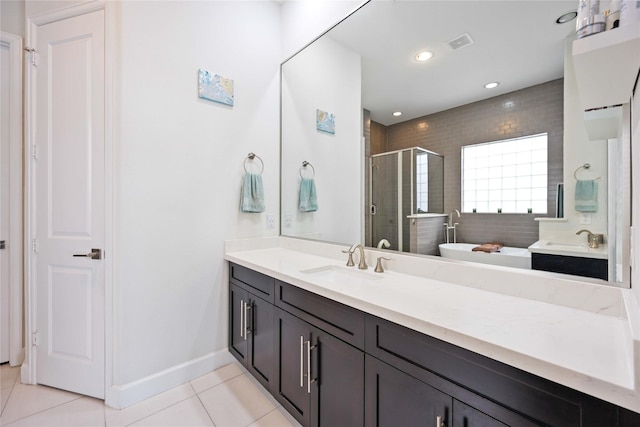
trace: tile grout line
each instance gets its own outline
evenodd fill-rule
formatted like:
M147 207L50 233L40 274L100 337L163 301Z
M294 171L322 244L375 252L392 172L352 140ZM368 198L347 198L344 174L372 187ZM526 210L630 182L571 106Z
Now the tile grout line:
M274 407L273 410L260 417L253 421L245 427L248 427L256 423L260 420L268 416L274 412L274 411L278 411L279 413L279 409L278 407Z
M242 375L244 375L244 373L241 369L238 374L232 376L224 380L219 383L209 387L203 389L198 392L197 393L194 388L194 393L197 395L227 382ZM190 380L189 384L191 385L192 382ZM229 365L224 365L227 366ZM216 371L211 371L214 372Z
M77 395L77 397L75 398L60 404L52 406L42 410L35 412L23 417L15 419L8 423L4 424L5 426L9 426L19 421L24 420L33 416L38 415L53 409L58 408L76 401L87 396ZM32 386L37 387L39 384L31 385L26 386ZM7 406L9 402L7 399ZM43 387L48 387L47 385ZM12 391L11 395L13 393L13 389ZM39 386L42 387L44 386Z
M201 398L200 394L210 390L236 378L245 374L241 368L236 376L234 375L215 385L201 390L199 392L195 392L195 388L194 390L195 394L210 420L213 426L216 427L216 425L209 411L204 403ZM193 390L193 386L190 381L191 386ZM235 364L233 361L231 364ZM224 365L227 366L229 365Z
M17 376L15 377L11 383L11 387L4 387L9 389L8 391L8 395L6 399L5 403L0 410L0 419L1 421L1 417L4 412L7 402L8 404L9 398L10 398L14 388L17 377ZM1 392L1 387L0 390Z
M200 393L196 393L196 398L197 396L198 400L202 406L211 422L213 426L214 427L216 427L216 425L209 411L202 400L199 394Z
M195 390L191 384L191 382L187 382L187 383L193 392L194 394L180 400L176 401L173 403L160 409L149 414L132 422L125 424L125 427L130 426L145 419L157 414L163 411L179 404L186 401L187 400L192 398L198 394L194 392L196 391ZM105 412L105 418L106 416L106 410ZM143 402L138 402L141 403Z

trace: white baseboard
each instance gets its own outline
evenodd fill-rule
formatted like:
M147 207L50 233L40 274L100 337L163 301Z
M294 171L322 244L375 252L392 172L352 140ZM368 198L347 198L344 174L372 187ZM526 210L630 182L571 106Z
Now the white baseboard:
M217 352L210 353L197 359L192 360L130 383L121 385L114 385L108 388L105 398L105 405L118 409L122 409L183 384L225 365L230 363L235 360L226 348Z

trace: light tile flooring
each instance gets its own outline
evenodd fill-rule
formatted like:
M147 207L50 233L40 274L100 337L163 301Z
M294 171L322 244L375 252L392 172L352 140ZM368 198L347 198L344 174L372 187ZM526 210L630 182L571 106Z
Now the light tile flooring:
M197 379L122 410L113 409L105 406L103 401L40 385L35 386L21 384L19 380L19 367L1 366L1 405L0 425L9 427L30 426L46 427L61 426L67 427L118 426L164 426L295 427L300 426L240 365L234 362Z

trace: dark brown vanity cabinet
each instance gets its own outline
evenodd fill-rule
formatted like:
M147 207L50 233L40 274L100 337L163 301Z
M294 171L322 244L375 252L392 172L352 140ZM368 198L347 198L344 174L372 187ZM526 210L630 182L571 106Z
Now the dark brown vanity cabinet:
M606 280L608 280L608 260L604 259L578 257L537 253L532 253L531 256L532 269L552 272L569 274Z
M409 375L373 357L366 355L366 411L365 416L367 426L391 427L400 426L433 426L448 425L451 417L453 399L449 396Z
M323 427L348 426L384 427L388 426L489 427L525 427L544 426L567 427L640 427L640 415L577 391L389 321L370 315L351 307L234 264L230 264L229 311L230 315L229 344L231 352L303 426Z
M364 313L358 310L285 283L276 281L276 295L275 302L278 308L276 316L276 360L278 361L275 396L303 426L323 427L344 426L364 426Z
M426 386L436 390L448 398L444 425L448 427L507 426L519 427L540 426L575 427L626 426L633 420L640 426L640 417L609 403L437 339L377 317L366 316L366 350L367 358L366 387L367 394L366 401L367 426L390 425L378 421L383 419L382 411L393 412L393 404L380 407L381 396L395 394L394 399L399 402L411 399L416 392L409 391L400 396L403 387L387 390L382 388L399 381L390 377L401 378L407 389L419 390L424 395ZM420 402L412 402L411 406L433 406L436 400L431 392L428 398L414 398ZM410 417L404 425L435 425L435 421L422 424ZM370 363L370 356L374 356L380 362ZM432 419L434 414L430 412L425 415Z
M364 385L364 352L334 337L322 330L282 310L277 310L277 319L276 334L277 340L276 359L278 363L275 385L275 396L288 411L304 426L362 426L364 409L363 403Z
M230 269L229 302L229 350L266 389L271 390L274 376L275 357L274 342L275 309L273 302L274 279L236 265L231 264Z
M510 414L510 424L506 424L464 403L420 380L392 366L366 354L366 382L365 411L366 426L387 427L403 426L410 427L428 426L481 427L533 426L537 425L515 414Z
M315 427L352 426L364 426L364 313L342 304L330 300L231 263L230 268L229 303L229 350L272 394L302 425Z

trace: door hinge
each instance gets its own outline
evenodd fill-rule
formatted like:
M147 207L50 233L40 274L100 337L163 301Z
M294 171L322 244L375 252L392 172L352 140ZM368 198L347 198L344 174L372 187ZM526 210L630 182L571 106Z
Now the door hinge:
M32 239L32 249L33 253L38 253L39 251L39 241L36 239Z
M37 160L38 158L38 146L35 144L33 144L32 147L32 159Z
M37 330L33 332L32 333L32 341L31 339L32 346L38 346L38 332Z
M26 47L23 49L30 54L31 54L31 62L33 66L37 66L38 64L37 52L34 48Z

